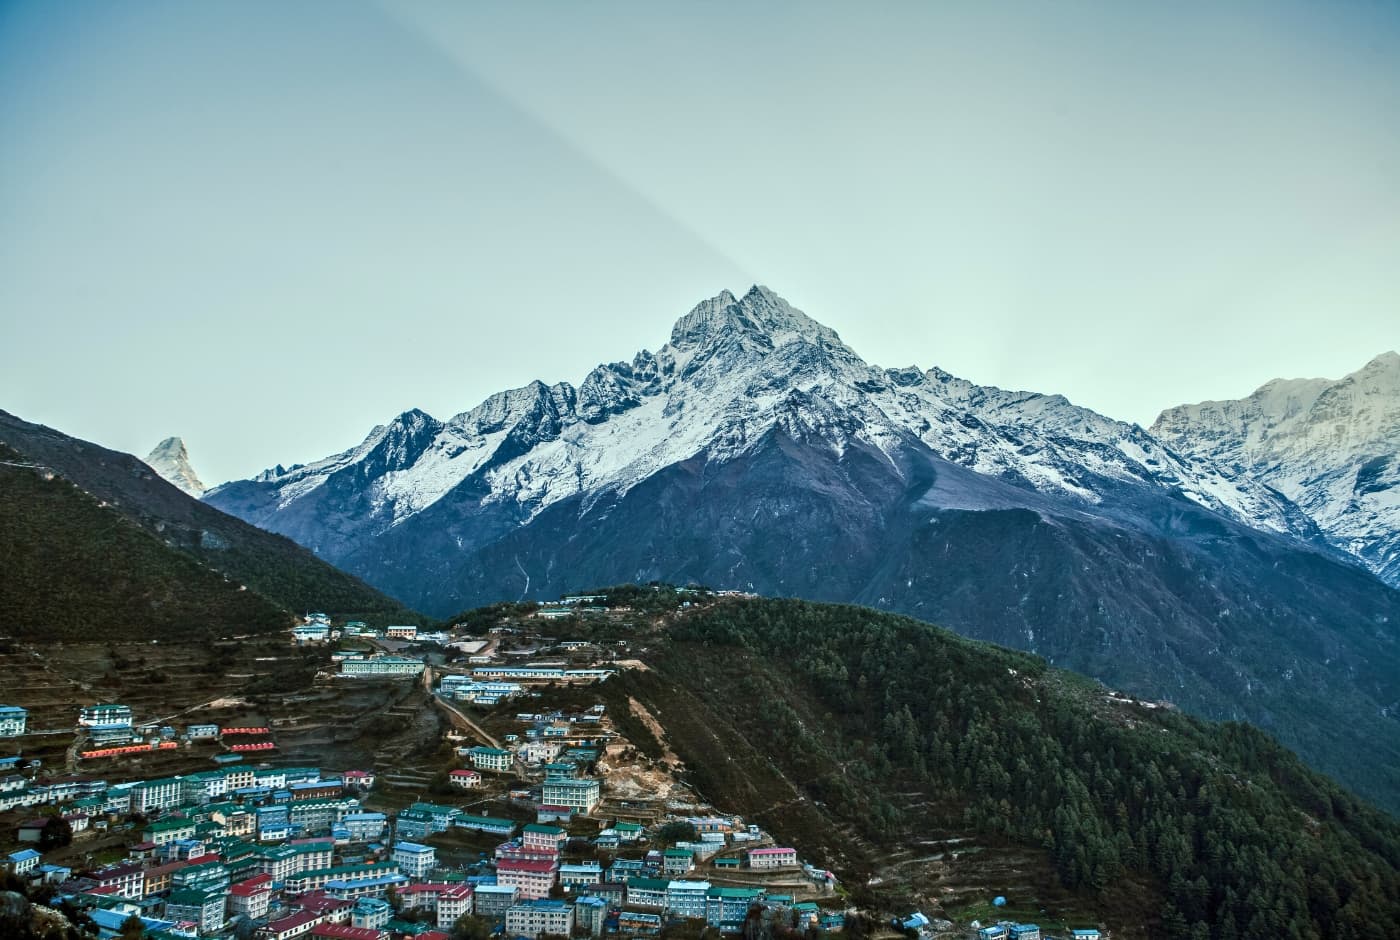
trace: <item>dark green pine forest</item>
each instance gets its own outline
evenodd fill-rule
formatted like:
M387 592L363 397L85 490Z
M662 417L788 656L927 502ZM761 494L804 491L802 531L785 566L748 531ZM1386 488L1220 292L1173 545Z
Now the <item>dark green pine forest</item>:
M662 714L670 742L707 798L743 811L769 805L761 778L778 773L823 815L822 826L796 827L796 841L831 853L829 826L848 827L881 847L896 844L915 828L897 799L915 787L928 797L917 825L963 826L1039 850L1062 886L1094 902L1139 901L1147 906L1150 934L1185 940L1372 938L1400 933L1400 823L1305 766L1294 754L1251 725L1200 721L1165 707L1121 699L1089 680L1051 668L1037 657L968 640L918 621L861 608L781 600L722 602L679 617L648 652L651 671L628 671L606 686L620 707L630 695ZM875 864L868 858L851 861L857 869Z

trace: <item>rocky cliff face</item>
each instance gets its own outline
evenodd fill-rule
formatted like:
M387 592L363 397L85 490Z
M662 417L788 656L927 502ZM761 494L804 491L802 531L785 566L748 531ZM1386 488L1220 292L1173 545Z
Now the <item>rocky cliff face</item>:
M1303 510L1336 547L1355 556L1391 586L1400 586L1400 354L1387 351L1343 379L1278 379L1266 384L1245 399L1184 405L1164 411L1151 428L1153 434L1190 458L1211 462L1230 480L1256 480L1274 488Z

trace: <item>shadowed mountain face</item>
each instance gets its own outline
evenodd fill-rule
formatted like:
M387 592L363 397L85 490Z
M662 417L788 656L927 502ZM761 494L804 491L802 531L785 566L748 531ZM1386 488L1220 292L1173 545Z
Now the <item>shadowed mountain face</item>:
M1400 660L1396 637L1400 597L1336 548L1289 498L1246 478L1232 480L1209 460L1181 456L1138 427L1115 422L1054 396L979 387L936 370L883 369L863 363L835 334L757 287L740 299L724 292L680 319L663 349L594 370L580 386L536 384L504 393L444 423L415 411L373 431L360 447L309 466L277 470L211 491L208 502L297 540L395 596L440 615L502 598L545 598L604 582L663 579L870 605L910 613L975 637L1027 649L1116 685L1214 716L1244 717L1267 727L1319 765L1394 808L1400 801Z

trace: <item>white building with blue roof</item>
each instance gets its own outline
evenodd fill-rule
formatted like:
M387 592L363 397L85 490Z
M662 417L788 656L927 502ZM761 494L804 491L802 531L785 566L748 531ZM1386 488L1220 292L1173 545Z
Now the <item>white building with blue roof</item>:
M403 874L413 879L423 879L436 865L435 847L416 843L403 841L395 844L393 851L393 860Z
M27 719L27 710L18 706L0 705L0 737L17 737L25 734Z
M5 866L10 872L16 875L27 875L38 867L41 857L41 853L32 849L23 849L11 853L6 857Z

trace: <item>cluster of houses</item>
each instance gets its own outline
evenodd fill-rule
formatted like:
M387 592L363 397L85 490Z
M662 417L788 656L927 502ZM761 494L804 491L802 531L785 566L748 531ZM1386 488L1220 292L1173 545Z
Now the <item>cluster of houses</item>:
M179 732L174 726L154 724L136 725L131 707L117 703L102 703L80 708L75 728L84 742L75 755L82 760L132 755L136 753L180 748L182 744L213 743L221 745L227 752L214 757L215 763L233 763L242 760L248 753L276 750L276 745L270 740L271 730L267 727L220 726L216 723L190 723ZM21 760L18 756L0 757L0 811L62 803L84 793L75 792L81 778L67 778L41 783L19 773Z
M293 643L299 645L331 643L343 637L376 640L394 640L412 643L429 643L445 646L453 641L451 633L422 631L415 625L392 625L382 628L374 628L361 621L348 621L343 628L333 626L331 620L325 613L309 613L292 630Z
M790 912L800 923L839 925L811 903L757 887L725 887L695 876L698 853L685 845L641 852L645 829L621 819L603 829L621 845L638 846L639 857L599 861L597 853L570 861L568 831L554 824L472 815L457 807L417 802L392 815L365 810L358 797L376 781L368 771L325 772L316 767L280 768L231 765L205 772L115 784L77 777L49 794L73 818L125 819L140 836L119 862L76 872L66 865L46 864L38 845L51 816L22 820L14 835L25 846L0 860L16 876L53 885L58 896L85 910L105 936L114 936L130 916L140 917L151 938L212 936L246 920L258 940L289 940L301 936L343 940L387 940L390 936L442 937L463 914L475 914L502 927L508 936L538 937L541 933L652 934L673 918L699 918L725 932L738 932L754 906ZM504 840L473 875L441 865L430 839L451 829L466 829ZM747 852L747 865L755 871L784 867L803 872L793 849L762 847ZM739 820L719 817L690 820L700 833L751 835ZM563 809L541 803L536 818L553 819L589 811L583 804Z
M543 932L572 936L577 929L595 937L607 933L653 936L670 920L698 919L727 933L739 933L754 907L786 911L802 926L841 927L842 915L824 913L815 902L795 902L792 894L751 886L721 886L696 876L698 853L682 845L636 853L642 857L607 856L611 861L600 861L597 851L569 852L573 842L567 829L542 821L521 826L509 819L472 815L456 807L418 802L396 814L398 838L425 839L457 827L504 838L481 874L469 876L470 899L464 912L460 895L446 912L438 901L439 925L466 912L499 924L510 937L539 937ZM747 852L747 866L756 872L788 867L795 875L809 875L792 848L764 847ZM625 846L642 844L647 830L641 825L617 819L599 835L612 833ZM739 819L709 818L689 820L699 830L722 834L734 829L751 834ZM407 845L418 859L419 871L432 872L426 857L433 849L420 842L400 843L397 852ZM538 806L537 820L559 820L559 809L542 803ZM733 869L746 860L732 855ZM431 891L432 880L418 891Z
M398 855L381 843L390 829L385 814L362 812L357 794L374 784L374 774L361 770L329 775L314 767L269 768L231 764L206 772L112 784L100 779L74 777L48 784L46 796L75 833L81 833L91 821L137 829L140 838L119 862L77 872L64 865L44 864L40 844L53 815L21 820L15 831L16 841L36 847L19 849L0 860L15 875L52 884L59 896L86 910L104 936L113 936L130 916L140 916L150 936L196 937L216 934L235 916L256 922L261 938L297 936L272 925L291 916L307 924L347 925L367 877L389 878L382 885L412 883L398 868ZM350 936L324 930L320 936Z

